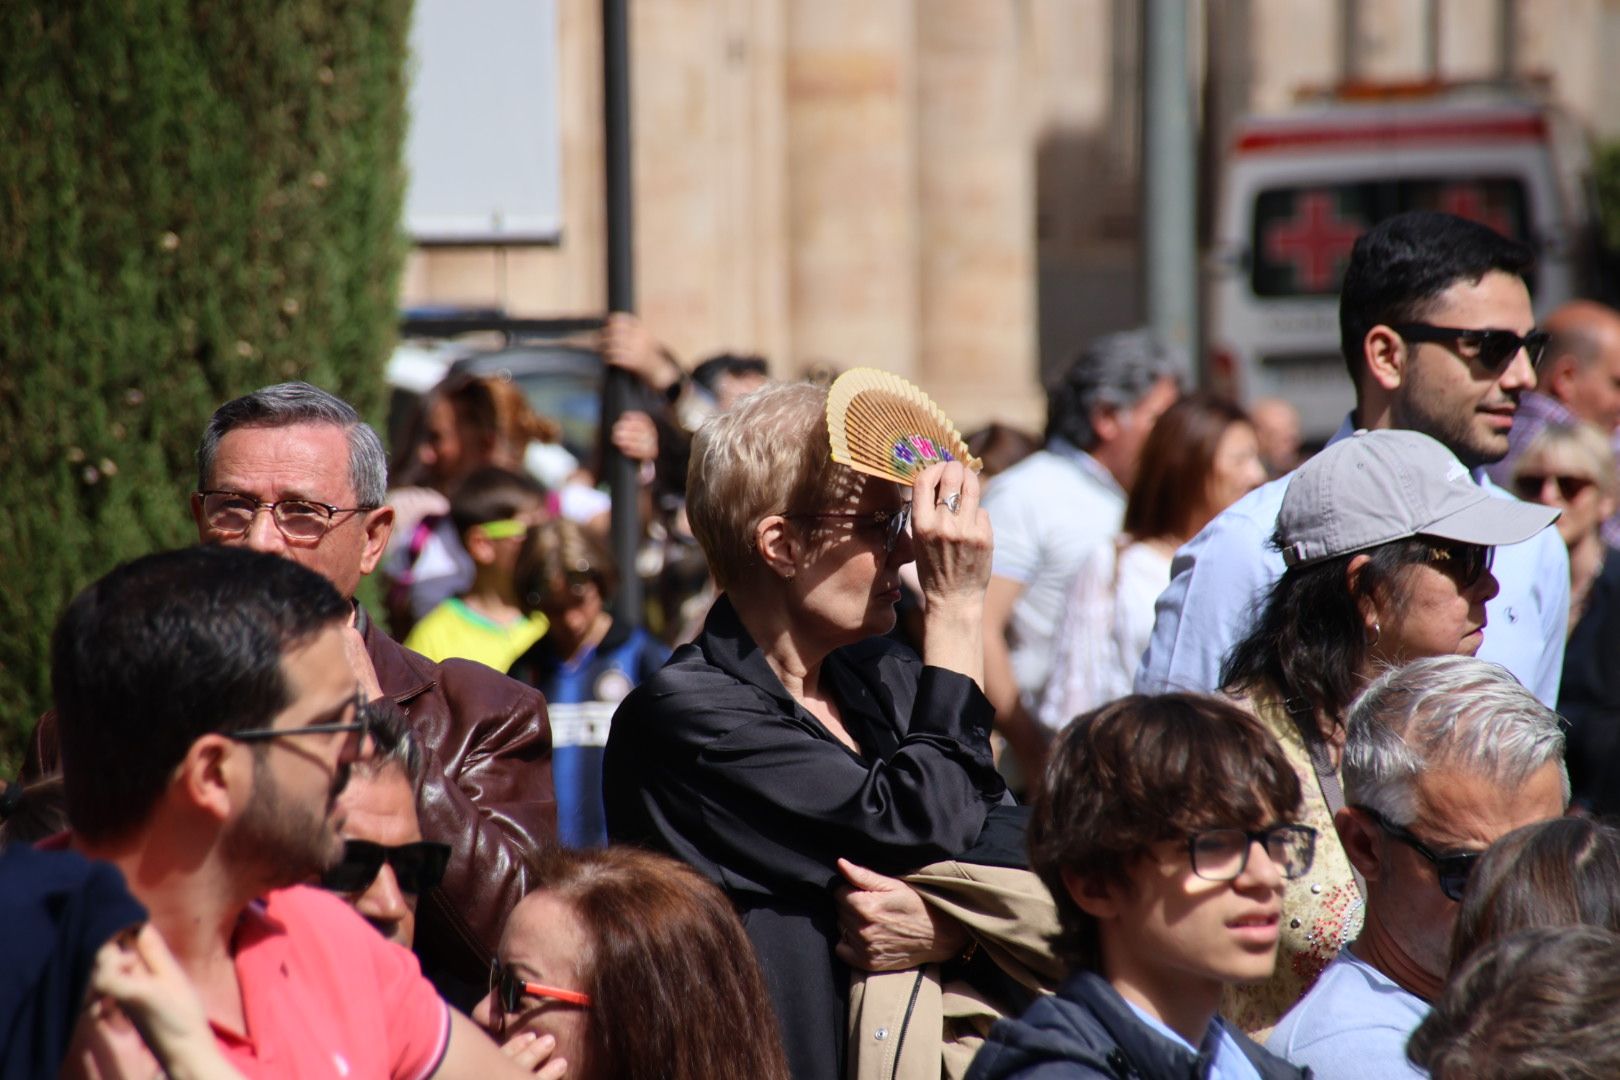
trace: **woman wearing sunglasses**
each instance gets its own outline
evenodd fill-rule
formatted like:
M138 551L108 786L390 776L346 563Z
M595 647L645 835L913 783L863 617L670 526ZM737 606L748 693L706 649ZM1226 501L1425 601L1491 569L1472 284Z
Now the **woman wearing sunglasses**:
M832 888L842 880L839 858L892 875L970 848L1005 791L987 742L993 710L977 684L983 668L982 606L990 569L991 524L979 504L977 478L955 461L922 470L910 491L831 462L824 388L801 384L766 387L706 424L693 439L687 514L721 592L698 638L629 694L614 716L603 763L608 836L675 855L723 888L738 911L766 975L796 1079L835 1080L843 1075L849 971L834 953L841 937ZM915 558L925 600L923 657L884 637L895 625L901 567ZM917 961L954 957L967 943L954 922L937 932L917 899L922 934L900 951ZM901 904L916 896L897 882Z
M1603 523L1616 509L1617 483L1614 455L1607 438L1596 428L1587 424L1550 424L1537 434L1514 463L1512 489L1523 499L1563 511L1556 526L1569 551L1571 580L1570 626L1571 631L1586 609L1592 586L1601 568L1607 552L1601 533Z
M581 851L553 848L537 869L537 888L515 907L502 934L488 994L472 1014L511 1055L550 1080L787 1080L787 1070L768 997L749 943L724 894L683 864L639 849L619 847Z
M1361 432L1328 448L1299 469L1287 488L1274 539L1288 565L1223 667L1225 691L1254 712L1280 740L1299 773L1305 794L1303 821L1321 836L1311 872L1288 885L1278 964L1272 979L1232 991L1222 1013L1250 1034L1265 1034L1310 987L1322 970L1360 931L1362 894L1333 826L1333 814L1344 805L1339 762L1345 739L1344 718L1356 694L1383 670L1425 657L1475 654L1484 638L1486 604L1499 589L1490 569L1495 545L1521 543L1552 523L1558 512L1487 493L1440 442L1407 429Z

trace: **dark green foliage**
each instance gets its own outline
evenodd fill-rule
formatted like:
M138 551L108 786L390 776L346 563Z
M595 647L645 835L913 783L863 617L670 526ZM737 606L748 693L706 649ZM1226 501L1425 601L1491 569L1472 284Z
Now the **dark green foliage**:
M297 376L333 390L374 418L382 414L381 370L391 341L404 244L400 231L408 0L9 0L0 4L0 776L16 769L24 735L48 701L48 634L62 605L79 588L123 558L195 541L185 496L195 485L193 451L215 405L259 385Z
M1602 246L1609 252L1620 251L1620 141L1600 142L1594 149L1592 166L1594 187L1598 208Z

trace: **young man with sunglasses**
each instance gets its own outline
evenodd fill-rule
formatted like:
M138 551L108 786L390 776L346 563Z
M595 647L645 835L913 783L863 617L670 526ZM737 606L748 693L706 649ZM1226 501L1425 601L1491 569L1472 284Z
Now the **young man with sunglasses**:
M1285 1016L1266 1042L1271 1050L1312 1069L1318 1080L1385 1080L1423 1075L1406 1062L1405 1044L1444 986L1457 907L1475 861L1494 840L1519 826L1562 815L1569 797L1560 720L1500 667L1469 657L1448 656L1416 661L1385 674L1360 697L1348 716L1343 771L1346 804L1334 821L1348 857L1366 882L1365 920L1361 935L1325 969L1309 993Z
M300 884L334 864L341 854L339 797L353 765L370 753L369 710L344 647L350 605L327 580L289 560L251 551L204 547L147 556L116 568L73 599L54 632L52 672L71 847L118 867L200 998L219 1050L245 1076L524 1076L473 1023L445 1005L407 950L378 938L339 898Z
M1129 696L1078 718L1057 738L1029 827L1030 861L1055 900L1061 928L1052 945L1072 974L1054 996L1040 999L1017 1020L997 1022L969 1072L969 1080L1056 1078L1270 1080L1300 1077L1300 1070L1268 1053L1217 1016L1223 991L1232 984L1268 978L1276 962L1285 883L1310 871L1317 831L1296 822L1302 804L1299 778L1282 749L1255 719L1223 700L1195 695L1170 694L1157 697Z
M1445 445L1491 495L1512 498L1487 480L1482 467L1505 456L1520 397L1537 385L1536 364L1546 346L1547 334L1537 331L1525 279L1534 260L1530 249L1472 221L1441 213L1411 212L1390 217L1359 238L1352 251L1340 299L1341 342L1357 403L1329 445L1360 429L1394 428L1421 431ZM1177 553L1171 583L1158 600L1153 634L1135 682L1138 691L1215 689L1224 657L1246 633L1256 605L1285 569L1281 554L1268 546L1291 474L1255 490L1221 514ZM1549 706L1557 700L1569 604L1569 555L1551 530L1497 551L1495 573L1502 589L1487 607L1490 630L1478 654L1507 668Z

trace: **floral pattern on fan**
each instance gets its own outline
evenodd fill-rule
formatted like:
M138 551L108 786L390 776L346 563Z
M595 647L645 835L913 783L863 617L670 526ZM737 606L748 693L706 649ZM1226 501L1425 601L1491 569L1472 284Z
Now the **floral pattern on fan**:
M839 376L828 392L827 419L833 460L866 474L909 486L915 473L941 461L960 461L976 472L982 464L970 454L960 433L926 393L898 375L870 368L855 368Z

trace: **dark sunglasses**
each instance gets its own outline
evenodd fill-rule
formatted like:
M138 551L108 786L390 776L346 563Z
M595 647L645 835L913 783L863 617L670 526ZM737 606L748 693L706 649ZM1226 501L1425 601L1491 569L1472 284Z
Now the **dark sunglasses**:
M912 513L912 503L906 502L896 511L877 511L870 513L836 512L790 512L781 516L794 520L848 520L882 529L884 534L885 554L892 554L901 536L909 529Z
M1449 899L1460 902L1472 872L1484 852L1464 852L1449 854L1437 854L1407 830L1391 822L1376 810L1362 805L1355 808L1368 816L1390 837L1414 850L1435 867L1440 890Z
M419 895L435 887L442 881L451 851L450 846L440 842L422 841L395 846L386 846L369 841L350 839L345 841L343 859L323 875L321 883L328 890L346 893L362 892L371 886L385 862L390 865L401 890L409 894Z
M510 968L496 959L491 966L491 989L495 994L495 999L504 1013L516 1013L520 1011L525 997L548 999L584 1008L592 1007L591 996L585 993L553 987L520 979Z
M1538 501L1548 480L1555 481L1561 498L1566 502L1571 502L1582 492L1593 485L1595 481L1591 477L1559 474L1542 474L1526 472L1514 476L1513 485L1519 497L1528 501Z
M1404 323L1391 327L1407 342L1422 342L1452 345L1462 358L1472 360L1476 359L1491 372L1496 373L1506 368L1521 349L1525 350L1533 367L1539 364L1550 337L1547 331L1533 330L1523 337L1509 330L1452 328L1422 323Z
M1465 589L1474 586L1493 567L1495 547L1458 542L1427 540L1427 561L1431 564L1441 564L1443 568L1453 572L1460 587Z

